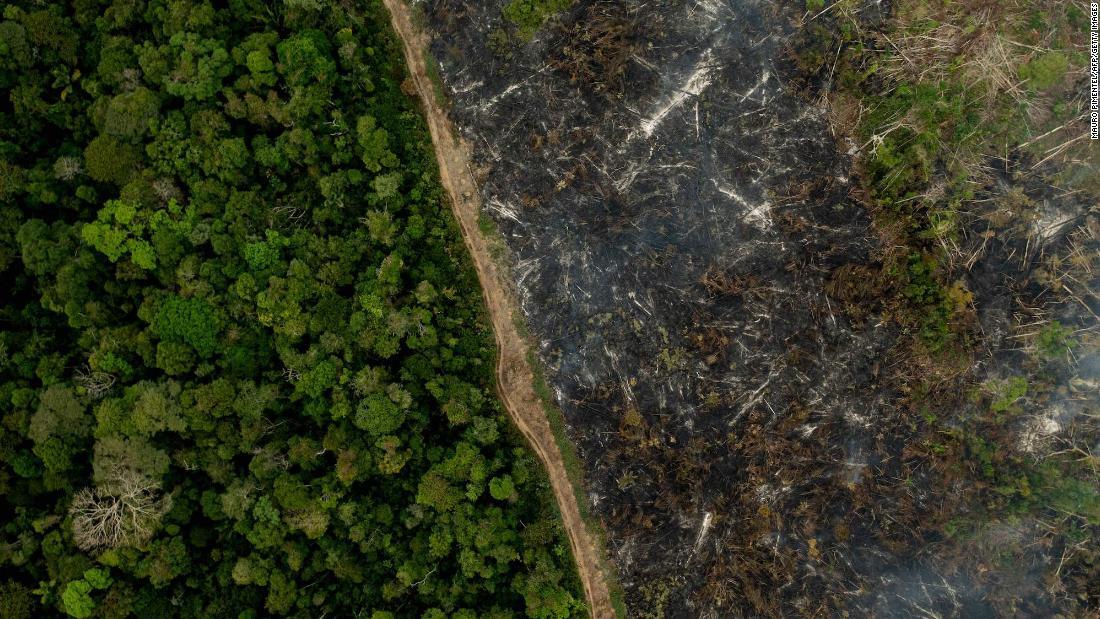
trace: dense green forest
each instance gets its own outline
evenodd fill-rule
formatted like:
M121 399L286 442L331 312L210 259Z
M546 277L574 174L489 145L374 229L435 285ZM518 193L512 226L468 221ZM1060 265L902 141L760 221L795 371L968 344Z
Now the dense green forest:
M406 71L381 2L323 4L318 0L76 0L70 3L20 0L3 5L0 42L0 619L65 614L75 617L257 617L569 617L584 613L571 558L538 464L514 432L493 393L493 350L476 279L443 196L424 123L402 82Z

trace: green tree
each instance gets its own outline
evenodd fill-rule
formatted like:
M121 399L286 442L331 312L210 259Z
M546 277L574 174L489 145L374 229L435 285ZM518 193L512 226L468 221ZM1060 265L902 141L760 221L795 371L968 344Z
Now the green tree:
M384 393L376 393L370 395L359 403L356 411L355 422L356 426L376 436L390 433L400 427L404 420L405 415L400 406Z
M160 105L157 95L152 91L142 86L134 90L120 94L112 98L106 107L102 128L104 133L124 142L138 142L147 134L153 121L157 117Z
M134 146L123 142L109 135L101 135L89 143L84 150L85 165L89 175L93 179L101 182L122 185L132 177L139 170L141 163L140 151Z
M228 52L220 41L213 39L207 39L194 32L178 32L170 37L167 53L168 66L163 83L166 92L185 99L202 101L213 98L221 89L222 81L232 73L232 62Z
M91 617L96 605L90 594L93 589L92 585L84 580L77 580L67 584L65 589L62 594L62 602L64 610L69 616L79 619Z
M515 501L518 497L516 489L511 477L507 475L495 477L489 483L490 494L494 499L504 501Z
M397 165L397 158L389 149L389 133L384 129L376 126L377 122L374 116L365 115L358 118L356 129L359 145L362 150L362 161L367 170L378 173L383 167L393 167Z
M347 616L366 609L411 616L502 617L567 606L572 587L559 530L541 526L551 518L493 401L491 335L478 327L481 298L439 185L426 126L401 86L403 64L381 3L349 4L329 12L312 0L274 6L204 0L76 0L72 3L11 1L0 19L0 84L6 100L0 133L0 324L0 571L13 580L0 588L0 619L64 612L74 616L260 617L272 615Z
M0 619L31 619L34 602L30 589L17 582L9 580L0 586Z
M219 326L219 321L213 307L204 300L195 298L169 297L160 307L151 326L160 338L164 341L189 344L202 357L210 357L216 351Z
M48 469L56 471L61 471L69 468L75 448L83 437L88 435L92 419L71 388L58 385L53 385L42 392L37 409L30 420L28 435L35 443L34 452L41 458Z
M291 86L300 87L313 81L324 82L333 79L336 73L336 66L330 55L328 40L324 33L318 30L305 30L278 44L277 51L281 72Z

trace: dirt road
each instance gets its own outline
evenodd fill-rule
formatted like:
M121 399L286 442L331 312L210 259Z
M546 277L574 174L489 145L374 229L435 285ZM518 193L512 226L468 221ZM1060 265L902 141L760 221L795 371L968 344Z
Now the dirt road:
M526 356L526 346L511 317L518 311L505 275L491 257L488 241L477 226L480 209L480 199L471 168L468 147L464 141L457 140L445 112L437 103L433 84L426 71L425 54L429 44L428 36L414 24L408 7L403 0L383 0L392 17L392 24L402 40L407 63L425 110L437 156L442 184L448 192L466 244L473 258L490 315L499 351L497 375L500 394L508 412L542 462L549 476L571 545L592 617L599 619L615 616L608 587L603 575L597 546L582 520L574 493L549 423L533 388L533 375Z

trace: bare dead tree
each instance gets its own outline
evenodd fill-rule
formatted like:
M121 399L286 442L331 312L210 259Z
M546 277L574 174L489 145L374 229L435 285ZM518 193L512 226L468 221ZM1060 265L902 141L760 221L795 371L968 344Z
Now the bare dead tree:
M99 398L108 392L116 381L115 376L105 372L92 370L89 366L85 366L76 370L74 374L74 380L78 385L82 387L94 398Z
M262 463L271 468L276 468L284 470L288 470L290 465L289 457L285 454L278 451L270 445L266 446L257 446L252 449L250 453L257 457L257 461Z
M159 483L131 471L124 470L115 475L107 487L86 488L78 492L74 497L69 513L73 520L74 543L85 551L100 548L116 548L128 545L139 545L148 541L171 504L170 497L161 496Z
M56 178L63 181L70 181L80 176L83 172L83 164L79 158L70 156L65 156L58 159L54 165L54 173Z
M296 206L288 205L282 205L271 209L274 214L284 219L288 225L296 227L300 226L306 213L305 209Z
M137 88L141 83L142 72L135 68L126 68L121 73L121 79L123 90L129 92Z
M181 192L171 179L162 177L155 179L152 183L153 190L162 203L167 204L171 199L179 200L182 196Z

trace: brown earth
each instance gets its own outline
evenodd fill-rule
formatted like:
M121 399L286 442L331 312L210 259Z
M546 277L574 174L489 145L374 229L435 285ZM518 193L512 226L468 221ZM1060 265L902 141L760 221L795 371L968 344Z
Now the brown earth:
M392 25L402 41L407 64L423 106L435 148L442 184L448 193L466 245L473 259L490 316L499 354L497 368L498 390L509 414L545 467L568 535L591 615L597 619L616 616L601 564L598 546L581 517L576 497L548 419L533 386L534 376L526 355L527 345L513 321L518 309L506 275L493 260L490 250L490 240L485 237L478 226L481 203L471 166L468 145L459 138L445 112L436 101L434 85L428 75L424 60L430 43L427 34L414 23L408 6L401 0L382 0L392 16Z

